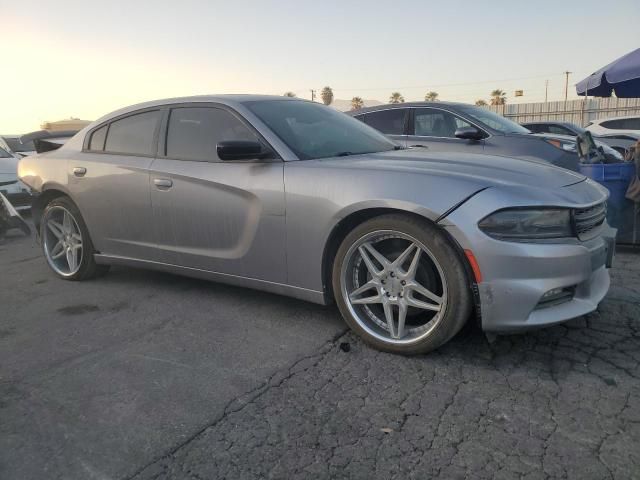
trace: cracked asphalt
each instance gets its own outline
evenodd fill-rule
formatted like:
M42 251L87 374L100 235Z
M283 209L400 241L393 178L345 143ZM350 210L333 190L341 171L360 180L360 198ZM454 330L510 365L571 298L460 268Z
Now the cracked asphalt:
M429 355L408 358L377 352L346 331L335 310L270 295L154 273L117 269L103 279L74 286L53 278L29 240L11 239L0 248L2 318L0 324L0 478L244 479L263 478L381 478L526 478L617 479L640 478L640 251L617 254L611 291L597 312L556 327L514 336L499 336L491 344L472 323L444 347ZM16 291L31 301L12 306Z

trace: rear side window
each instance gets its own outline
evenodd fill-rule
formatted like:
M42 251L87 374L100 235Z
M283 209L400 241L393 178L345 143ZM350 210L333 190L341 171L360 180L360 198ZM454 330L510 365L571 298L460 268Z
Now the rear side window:
M222 141L242 140L247 141L259 141L255 134L236 117L228 111L219 108L209 107L187 107L173 109L170 114L166 142L166 155L171 158L199 161L215 161L219 160L216 149L217 144Z
M104 150L108 152L119 153L124 153L134 155L155 155L154 134L159 121L160 115L160 111L151 111L129 116L115 121L110 124Z
M104 125L93 132L89 144L89 150L98 151L103 151L104 149L106 136L108 125Z
M366 114L364 120L366 124L374 128L387 135L403 135L405 132L405 120L407 109L391 109Z
M617 120L612 120L601 122L601 126L605 128L612 129L624 129L624 119L621 119Z
M543 124L523 124L523 126L531 131L531 132L536 133L542 133L546 132L545 125Z
M570 130L564 127L557 125L550 125L547 130L549 133L553 134L566 135L575 136L575 133L574 133Z

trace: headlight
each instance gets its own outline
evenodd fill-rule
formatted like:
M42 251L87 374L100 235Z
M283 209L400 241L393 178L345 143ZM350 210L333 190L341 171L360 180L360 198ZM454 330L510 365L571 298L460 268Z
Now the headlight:
M557 139L553 139L545 138L544 141L557 148L565 151L577 153L577 146L575 141L570 141Z
M571 215L569 209L544 208L514 208L497 211L481 220L478 225L483 232L492 237L501 240L522 241L572 237L574 236L571 224Z

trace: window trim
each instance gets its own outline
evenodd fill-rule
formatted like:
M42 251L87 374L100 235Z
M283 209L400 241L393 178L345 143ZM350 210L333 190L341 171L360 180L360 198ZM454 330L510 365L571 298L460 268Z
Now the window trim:
M153 106L125 113L109 119L90 129L85 136L83 142L82 153L114 155L140 157L143 158L155 158L158 151L158 137L163 118L163 106ZM153 154L130 153L107 151L106 149L100 150L93 150L89 149L89 144L94 132L104 126L108 126L105 138L104 148L106 148L106 143L112 123L129 117L153 111L159 111L159 120L155 128L152 140Z
M164 109L163 116L159 126L161 127L157 144L157 153L155 158L167 160L204 163L241 163L245 164L279 162L284 161L277 151L264 137L258 130L239 113L227 105L214 102L181 102L179 103L163 105ZM213 108L226 111L232 115L255 135L264 148L271 151L273 158L248 160L199 160L167 155L167 150L168 130L171 111L178 108Z
M448 113L472 125L477 128L486 135L486 136L479 141L485 141L494 136L485 130L485 128L481 127L476 123L452 111L443 108L431 106L415 106L411 108L411 131L414 133L409 133L409 136L413 137L426 138L441 139L454 140L462 142L467 142L470 140L464 139L460 139L456 137L445 137L422 135L415 135L415 110L421 109L419 110L427 109L447 112Z

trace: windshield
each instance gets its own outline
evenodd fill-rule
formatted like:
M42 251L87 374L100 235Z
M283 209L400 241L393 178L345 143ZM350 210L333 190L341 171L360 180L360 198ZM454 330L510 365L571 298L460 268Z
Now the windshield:
M249 102L245 105L259 118L302 160L390 151L398 148L395 144L379 132L359 121L330 107L306 101L273 100Z
M25 152L36 151L32 140L24 144L20 142L19 138L9 138L5 137L4 139L11 150L15 152Z
M484 108L470 106L461 107L462 112L492 129L505 134L509 133L526 134L532 133L531 131L515 122Z

